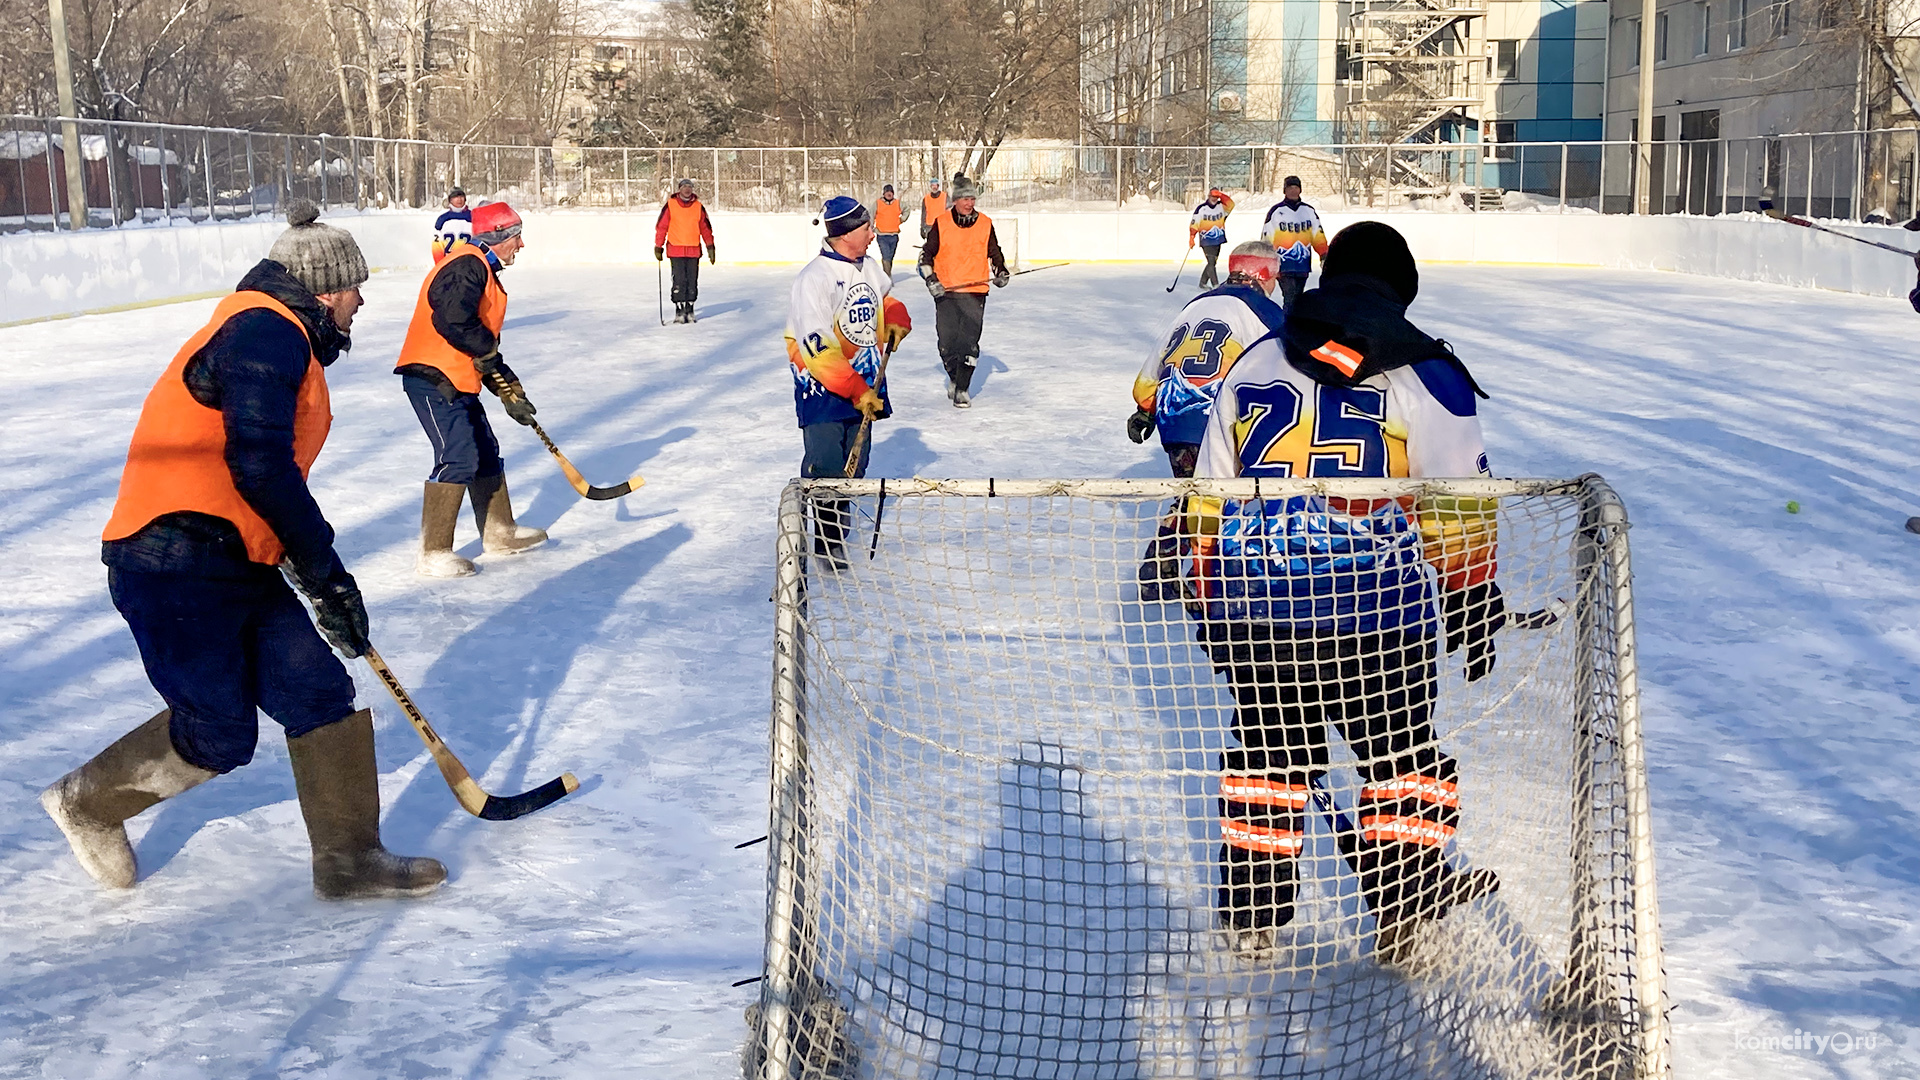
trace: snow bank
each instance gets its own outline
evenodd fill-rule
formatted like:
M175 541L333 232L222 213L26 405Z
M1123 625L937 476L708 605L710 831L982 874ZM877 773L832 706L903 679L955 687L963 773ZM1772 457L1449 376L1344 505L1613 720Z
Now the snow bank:
M1913 284L1911 267L1889 252L1753 215L1636 217L1539 211L1519 213L1328 212L1329 232L1366 217L1383 217L1402 230L1422 262L1573 266L1670 271L1883 296L1904 295ZM283 226L278 221L230 225L0 237L0 325L222 291L264 253ZM990 206L1010 255L1025 266L1058 261L1172 261L1185 252L1187 214L1182 210L1119 210L1058 213L1015 211L997 214ZM529 213L524 266L621 265L651 262L655 217L651 212L559 211ZM791 264L806 260L818 246L820 231L808 214L720 210L712 214L720 254L730 264ZM359 237L371 266L424 269L428 262L431 213L327 214ZM1897 227L1835 224L1852 233L1895 245L1920 245ZM1229 219L1229 240L1251 239L1261 225L1258 212L1241 212ZM908 263L915 257L916 229L910 224L899 259Z

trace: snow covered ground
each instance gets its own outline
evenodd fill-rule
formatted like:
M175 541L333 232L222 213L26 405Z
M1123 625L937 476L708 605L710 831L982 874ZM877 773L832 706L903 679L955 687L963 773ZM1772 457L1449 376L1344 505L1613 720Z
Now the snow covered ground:
M591 480L607 484L639 468L649 485L621 503L580 501L528 433L500 423L521 520L553 530L552 545L463 581L426 582L410 572L428 450L390 369L419 277L377 275L352 353L331 371L337 425L314 482L370 603L376 644L490 790L521 790L571 768L584 788L562 805L512 825L481 822L459 811L413 735L361 667L362 700L377 707L389 845L447 860L453 880L426 902L328 905L313 900L283 741L267 721L255 764L138 818L131 829L147 880L128 894L104 895L86 879L35 802L37 790L159 707L106 592L96 550L136 412L157 370L213 307L209 301L0 330L0 567L0 756L0 1077L721 1077L736 1075L742 1009L756 993L729 983L759 973L765 847L733 849L764 832L773 508L800 452L779 338L792 269L708 269L701 324L660 327L645 267L513 270L506 349L552 432ZM1912 793L1920 768L1920 542L1900 526L1920 505L1920 379L1913 374L1915 316L1903 302L1667 274L1431 267L1414 317L1456 346L1494 397L1485 409L1493 467L1504 475L1606 474L1630 507L1677 1072L1679 1077L1920 1077L1920 816ZM891 369L898 418L878 429L877 476L1162 476L1165 459L1123 436L1130 378L1181 298L1163 292L1168 267L1073 267L1023 279L992 298L974 410L944 404L925 292L902 288L921 327ZM1840 1039L1782 1051L1753 1041L1799 1032Z

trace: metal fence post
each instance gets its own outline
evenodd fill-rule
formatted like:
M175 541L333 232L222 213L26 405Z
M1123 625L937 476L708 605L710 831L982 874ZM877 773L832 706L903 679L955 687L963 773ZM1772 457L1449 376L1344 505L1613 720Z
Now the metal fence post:
M207 130L202 128L201 137L202 161L204 172L203 185L208 201L208 221L216 220L215 196L209 138Z
M716 147L712 152L713 169L714 209L723 209L722 185L720 179L720 150Z
M253 133L249 130L246 134L245 144L247 161L247 171L249 206L249 218L256 216L258 212L257 201L257 185L253 154Z
M320 205L323 210L327 208L329 201L330 189L328 179L327 136L323 134L318 137L320 176Z
M164 130L156 128L155 135L162 201L167 225L171 226L173 218L173 206L171 195L167 157Z
M630 161L630 149L622 147L623 205L629 208L632 207Z
M1559 213L1564 214L1567 202L1568 153L1568 143L1562 141L1560 160Z

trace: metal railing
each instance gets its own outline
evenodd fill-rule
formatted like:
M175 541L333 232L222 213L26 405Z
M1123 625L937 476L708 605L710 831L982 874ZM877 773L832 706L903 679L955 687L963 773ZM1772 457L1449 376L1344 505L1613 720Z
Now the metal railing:
M870 201L887 182L912 206L930 178L945 176L962 161L958 150L921 145L866 147L613 148L439 143L79 119L87 227L176 226L277 215L292 197L307 198L327 209L437 207L449 186L464 186L475 199L506 199L527 208L652 209L685 177L693 179L711 209L808 213L833 194L850 193ZM1634 208L1634 144L1628 141L1502 144L1281 145L1214 147L1110 146L1032 143L1002 147L979 176L990 208L1057 211L1192 207L1213 186L1277 199L1284 176L1301 176L1309 199L1322 209L1629 213ZM1768 187L1785 210L1814 217L1860 220L1873 214L1899 221L1914 216L1920 138L1910 128L1655 143L1650 203L1654 213L1721 214L1755 209ZM69 227L62 120L11 115L0 123L0 233Z

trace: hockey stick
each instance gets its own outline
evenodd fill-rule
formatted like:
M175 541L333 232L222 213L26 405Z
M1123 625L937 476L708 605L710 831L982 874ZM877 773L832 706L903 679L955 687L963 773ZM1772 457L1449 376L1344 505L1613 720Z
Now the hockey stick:
M529 419L528 423L556 460L572 486L579 494L590 500L601 501L616 499L626 495L645 484L644 477L637 473L621 483L610 487L596 487L587 483L583 476L561 451L537 422Z
M1773 206L1771 198L1763 195L1759 207L1762 213L1771 218L1833 235L1902 255L1911 259L1920 253L1892 245L1860 237L1789 214Z
M1177 286L1179 279L1194 249L1191 243L1183 258L1172 283L1167 287L1166 292L1171 294Z
M471 777L469 772L438 735L376 650L369 646L364 657L425 743L441 773L463 809L477 817L493 821L513 820L533 813L577 790L579 784L572 772L564 772L558 777L522 794L504 797L485 792Z
M1010 278L1063 266L1070 265L1069 260L1010 273ZM946 292L950 292L975 286L991 284L991 279L984 279L953 286L943 286Z
M656 260L657 303L658 315L662 327L666 325L664 314L664 292L663 269L665 263L661 260Z
M849 478L854 477L873 418L863 414L861 424L843 469L843 476ZM889 345L878 368L874 385L876 390L883 386L888 362L893 354L893 344Z

